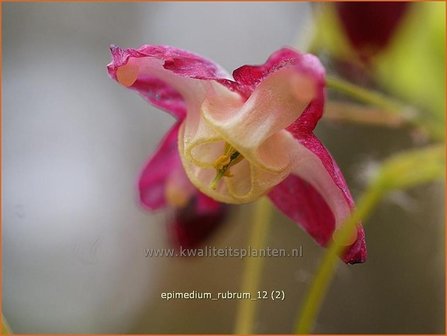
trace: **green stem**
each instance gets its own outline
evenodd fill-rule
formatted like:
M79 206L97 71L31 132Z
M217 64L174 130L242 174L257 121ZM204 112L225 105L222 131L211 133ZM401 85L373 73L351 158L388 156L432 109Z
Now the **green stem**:
M339 256L342 252L354 231L358 222L365 219L371 212L383 195L383 190L380 180L369 188L360 199L358 206L337 232L336 237L331 243L325 253L322 261L304 301L302 309L297 321L295 329L295 334L309 334L313 326L317 314L320 308L327 291L335 270Z
M270 202L266 197L262 197L255 205L252 220L251 234L249 242L249 249L262 249L266 244L268 231L272 212ZM263 257L247 257L245 261L245 267L242 280L241 291L244 292L255 293L259 287L262 271L263 261ZM253 334L253 329L255 313L256 301L248 300L240 300L239 303L235 327L235 334Z
M371 125L377 125L389 127L399 127L404 125L409 122L405 118L398 114L392 114L382 108L362 105L358 103L339 101L327 101L325 104L324 118L333 121L347 122Z
M374 105L381 108L385 109L390 112L399 114L409 109L397 102L379 93L353 84L349 82L339 78L331 76L327 76L326 80L327 86L352 97L358 100L368 104Z
M412 107L401 103L378 92L361 87L339 78L331 76L326 76L326 82L328 87L338 91L364 103L378 107L389 113L392 116L397 116L405 120L409 124L436 140L440 140L444 141L445 137L445 132L443 124L440 125L439 121L434 119L427 114L423 114L419 111Z

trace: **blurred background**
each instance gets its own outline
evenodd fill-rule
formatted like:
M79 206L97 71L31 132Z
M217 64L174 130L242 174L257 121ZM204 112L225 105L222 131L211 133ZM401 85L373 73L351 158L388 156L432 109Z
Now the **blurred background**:
M317 30L316 8L306 3L150 3L3 3L3 215L2 238L3 272L3 313L15 333L229 333L233 331L238 301L162 301L159 293L169 291L238 291L244 262L236 258L145 258L144 248L169 247L166 226L167 212L149 213L140 207L137 200L136 181L142 166L173 121L169 115L153 108L132 92L124 89L108 78L105 66L110 61L109 44L135 48L143 44L166 44L193 51L214 60L230 71L244 64L261 64L272 52L286 45L318 51L331 73L340 73L356 80L371 76L369 55L362 54L360 64L340 67L340 59L348 54L323 42L336 37ZM369 259L364 265L340 266L316 324L316 333L444 333L444 190L441 184L429 184L408 191L392 193L366 222ZM269 235L268 246L280 248L303 247L303 258L266 258L261 289L285 291L287 300L259 302L255 328L258 333L291 333L296 315L323 251L291 221L276 212ZM340 165L356 198L365 186L364 172L376 163L398 151L421 144L410 129L322 121L316 131ZM247 243L251 205L234 208L224 225L205 244L218 247L244 247ZM409 8L407 13L425 39L434 36L422 12L430 6L441 15L439 24L445 33L444 4L422 3ZM399 75L381 64L374 79L376 88ZM400 72L420 80L432 73L411 64ZM408 97L398 84L383 86L384 90L403 98ZM445 72L437 70L441 93L445 93ZM445 54L444 40L435 47ZM420 64L433 62L422 54ZM312 42L312 35L325 35ZM411 45L410 50L419 50L421 46Z

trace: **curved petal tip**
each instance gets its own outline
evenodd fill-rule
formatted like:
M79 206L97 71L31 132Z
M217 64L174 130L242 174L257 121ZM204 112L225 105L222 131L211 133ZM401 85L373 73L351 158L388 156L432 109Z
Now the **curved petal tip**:
M364 230L362 227L358 227L357 232L357 238L354 244L346 249L342 258L345 263L351 264L362 263L366 261L367 257L367 252L365 236Z

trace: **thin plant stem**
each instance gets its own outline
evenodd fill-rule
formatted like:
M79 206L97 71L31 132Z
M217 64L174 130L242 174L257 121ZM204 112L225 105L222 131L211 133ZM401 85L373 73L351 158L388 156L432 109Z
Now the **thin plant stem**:
M414 117L413 113L409 114L408 108L400 103L380 93L361 87L339 78L332 76L327 76L326 80L327 86L356 99L365 103L379 107L396 114L408 113L407 117Z
M331 121L347 122L371 125L377 125L391 127L399 127L404 125L408 122L403 117L397 114L392 114L384 110L383 108L367 106L356 103L336 101L327 101L325 106L324 118Z
M271 218L272 211L270 202L266 197L262 197L255 205L252 217L251 230L248 248L251 249L260 249L265 247ZM252 256L245 259L245 267L242 280L241 290L242 292L255 293L259 287L261 278L263 263L263 258L259 256L255 257ZM240 300L239 303L235 326L235 334L253 334L254 321L256 309L256 301L248 300Z
M425 133L435 140L445 140L445 135L444 122L440 123L427 113L423 114L412 106L405 105L400 102L378 92L358 86L342 79L332 76L327 76L326 81L327 87L336 90L357 100L366 104L378 107L391 116L389 117L398 117L413 127L424 132Z
M349 218L345 222L338 231L325 253L323 259L307 293L301 312L296 322L295 331L296 334L309 334L313 328L314 322L319 311L323 300L333 277L335 268L338 262L338 257L342 252L353 233L356 228L356 224L361 220L364 220L372 211L383 195L383 191L380 181L370 186L360 199L357 207Z

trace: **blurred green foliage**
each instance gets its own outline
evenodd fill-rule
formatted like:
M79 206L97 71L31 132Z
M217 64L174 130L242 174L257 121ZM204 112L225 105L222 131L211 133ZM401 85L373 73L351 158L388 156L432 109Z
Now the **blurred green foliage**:
M446 26L445 19L445 2L423 2L421 3L412 3L395 33L390 44L367 64L363 64L345 35L333 4L323 4L318 9L317 14L315 35L310 47L311 51L318 54L329 54L332 58L354 64L365 71L365 75L371 77L382 90L411 105L419 110L425 125L436 138L445 138L445 33Z

